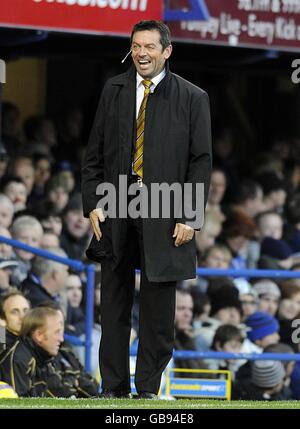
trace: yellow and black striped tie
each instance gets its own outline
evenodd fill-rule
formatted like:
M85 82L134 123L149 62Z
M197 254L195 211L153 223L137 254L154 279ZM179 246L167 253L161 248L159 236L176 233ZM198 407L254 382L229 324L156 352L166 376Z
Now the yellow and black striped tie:
M153 82L149 80L143 80L142 83L145 87L144 96L140 107L138 116L137 121L137 129L135 149L133 167L134 172L142 178L143 178L143 154L144 138L145 116L145 111L148 99L150 92L150 88Z

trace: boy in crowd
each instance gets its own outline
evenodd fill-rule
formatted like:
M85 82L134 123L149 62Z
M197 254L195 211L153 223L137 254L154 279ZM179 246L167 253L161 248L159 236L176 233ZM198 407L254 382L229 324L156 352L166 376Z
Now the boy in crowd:
M216 331L212 344L212 350L214 351L230 353L240 353L244 339L244 336L242 332L238 327L228 324L224 324L219 327ZM215 360L209 359L204 362L208 365L208 369L219 370L230 370L232 379L236 378L235 377L235 373L239 366L239 361L235 360Z
M216 331L219 326L223 324L229 324L235 326L239 326L241 319L241 305L239 299L239 292L235 287L225 283L224 286L216 287L212 290L208 290L208 294L211 306L210 318L197 329L194 334L196 347L198 351L208 351L212 345L213 339ZM223 283L217 282L221 285Z

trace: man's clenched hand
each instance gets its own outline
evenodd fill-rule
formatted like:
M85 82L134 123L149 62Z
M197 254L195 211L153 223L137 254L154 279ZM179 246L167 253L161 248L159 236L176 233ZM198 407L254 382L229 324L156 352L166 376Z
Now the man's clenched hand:
M189 242L193 238L194 234L194 229L191 227L187 225L180 223L176 223L175 230L174 228L173 238L175 238L176 236L175 245L176 247L181 246L181 245Z
M102 235L101 229L100 228L99 221L104 223L105 219L103 212L101 208L96 208L98 209L95 209L89 213L89 218L95 235L98 242L101 239Z

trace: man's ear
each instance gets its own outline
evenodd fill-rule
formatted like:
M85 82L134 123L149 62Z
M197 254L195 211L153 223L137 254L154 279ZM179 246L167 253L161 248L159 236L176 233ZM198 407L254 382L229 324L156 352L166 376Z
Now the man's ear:
M54 270L51 274L52 279L56 282L58 273L58 271Z
M164 57L166 60L171 56L172 50L172 48L173 50L172 45L169 45L164 51Z
M42 329L38 328L40 329L36 329L32 334L32 336L31 334L33 340L39 345L42 343L43 338L44 334Z

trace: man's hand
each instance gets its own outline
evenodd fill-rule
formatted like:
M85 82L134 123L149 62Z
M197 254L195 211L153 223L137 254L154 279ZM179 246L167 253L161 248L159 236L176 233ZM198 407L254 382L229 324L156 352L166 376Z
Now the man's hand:
M99 225L99 221L104 223L105 219L103 212L101 208L96 208L98 209L95 209L89 213L89 218L95 235L98 242L101 239L102 235L102 233Z
M174 231L173 238L175 238L176 236L175 245L176 247L181 246L181 245L189 242L193 238L194 234L194 229L191 227L187 225L179 223L176 223L176 225Z

